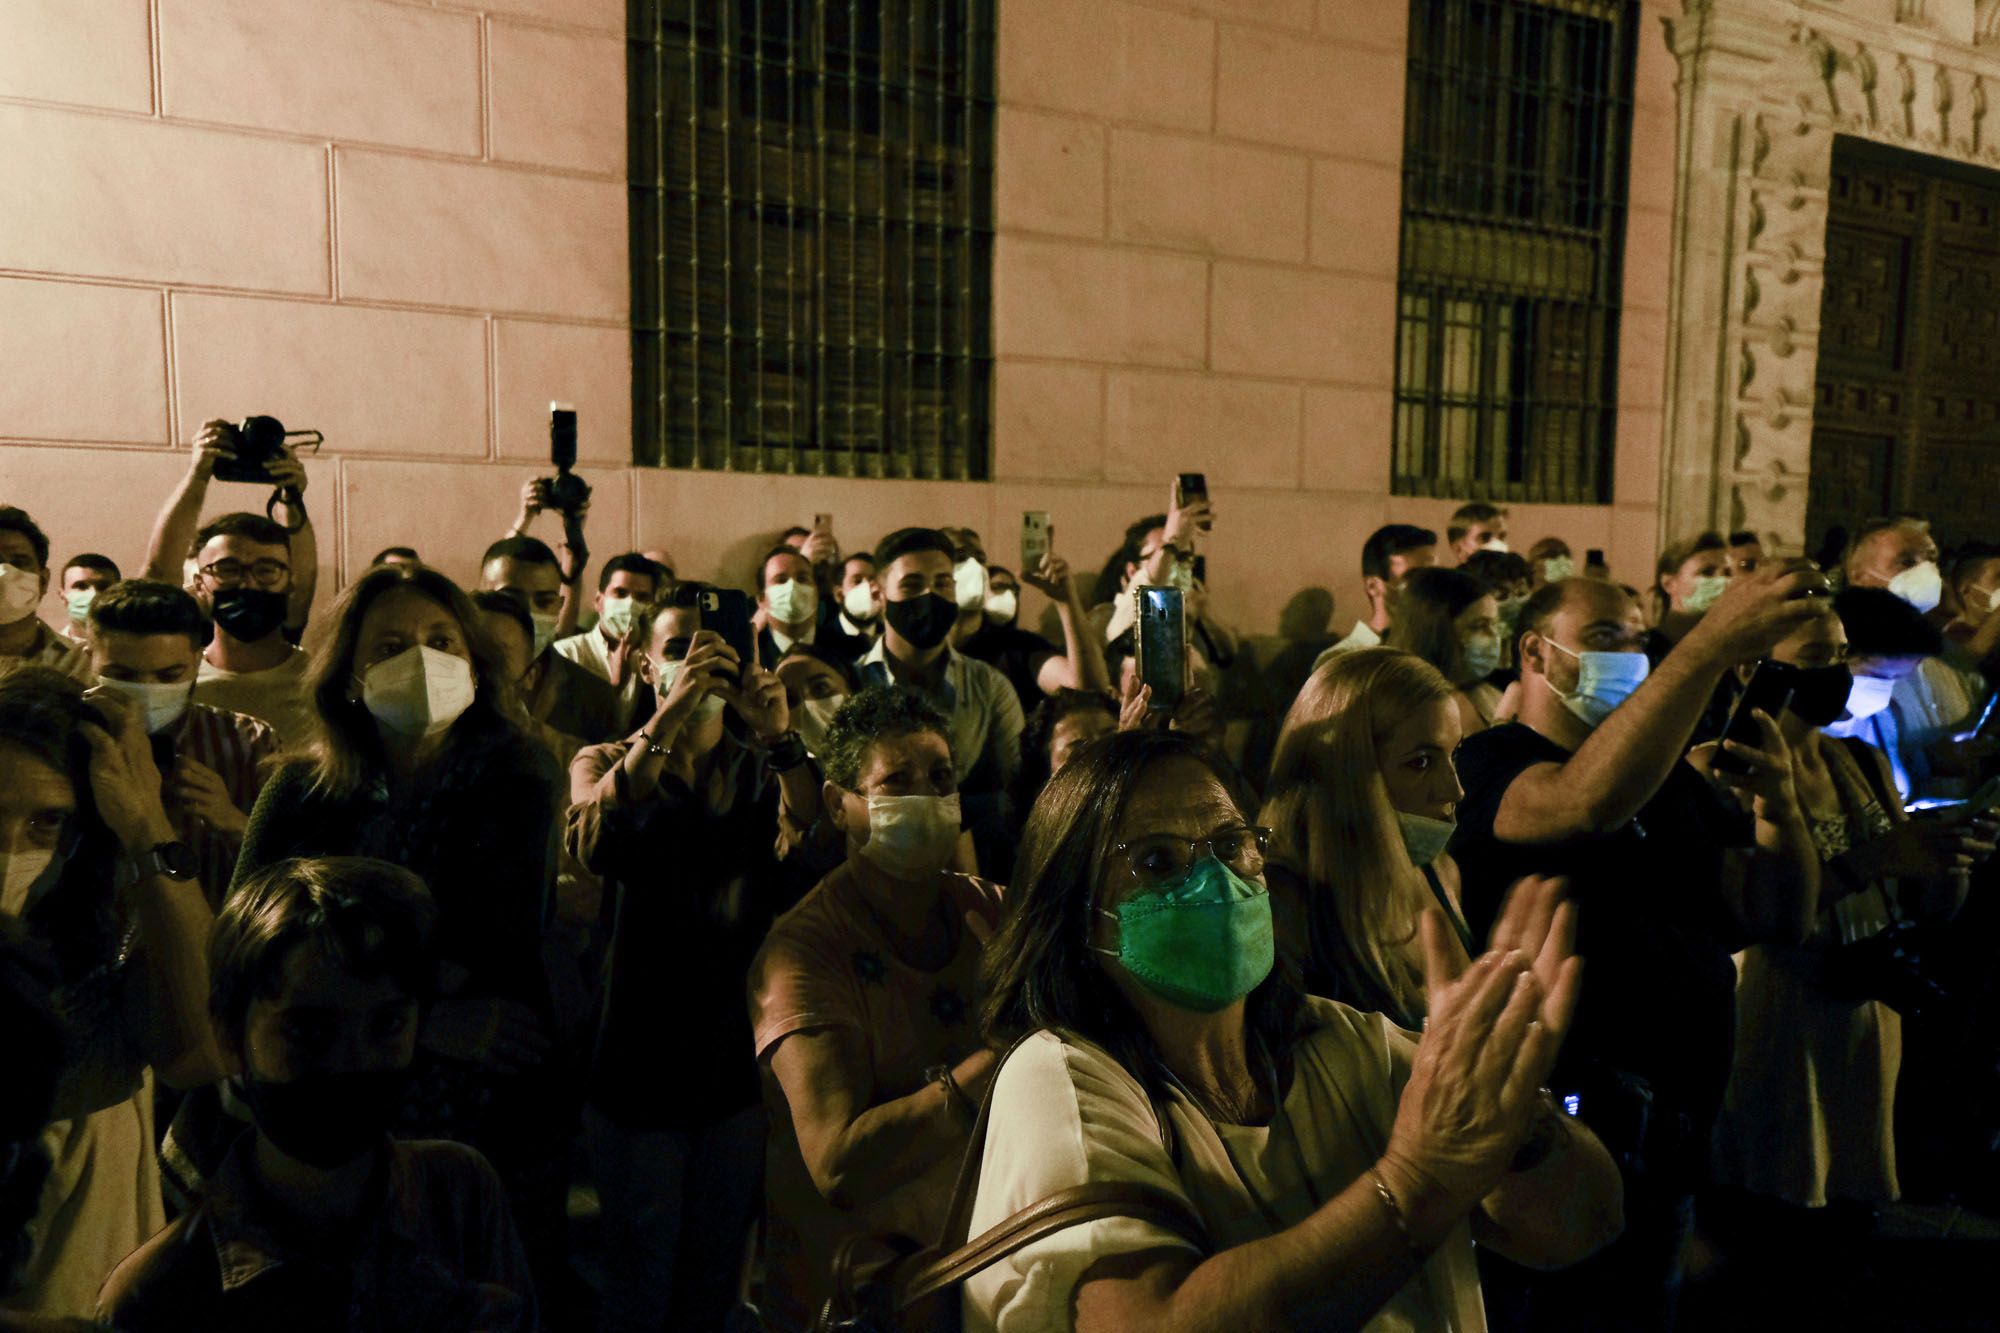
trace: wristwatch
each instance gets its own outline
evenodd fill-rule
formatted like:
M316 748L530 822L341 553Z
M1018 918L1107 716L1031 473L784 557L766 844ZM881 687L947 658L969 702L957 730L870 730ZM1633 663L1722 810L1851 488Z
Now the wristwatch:
M136 884L155 876L163 877L178 883L192 882L199 875L199 862L193 850L184 842L174 840L157 844L143 854L133 858L130 882Z
M787 731L767 742L759 742L756 748L764 755L768 767L774 772L782 773L798 767L806 761L808 754L802 739L796 731Z

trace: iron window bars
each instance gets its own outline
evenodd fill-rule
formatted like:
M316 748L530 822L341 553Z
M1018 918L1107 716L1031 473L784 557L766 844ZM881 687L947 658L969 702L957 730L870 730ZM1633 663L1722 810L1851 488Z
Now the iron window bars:
M628 8L635 462L669 467L864 477L985 479L990 460L994 0L631 0Z
M1411 0L1399 277L1393 492L1506 502L1608 503L1617 390L1618 330L1638 5L1635 0Z

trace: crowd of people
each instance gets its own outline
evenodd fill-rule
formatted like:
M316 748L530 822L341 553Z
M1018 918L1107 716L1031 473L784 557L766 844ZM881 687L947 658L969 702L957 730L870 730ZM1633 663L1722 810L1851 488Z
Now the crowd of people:
M1445 530L1385 525L1358 552L1366 603L1346 635L1264 649L1207 593L1204 547L1220 515L1199 497L1136 520L1093 584L1055 553L1010 570L975 530L911 524L847 549L824 518L774 536L754 568L689 578L660 546L591 560L586 503L536 481L464 585L412 546L389 547L321 613L305 473L289 453L271 468L284 503L201 521L230 432L209 422L133 576L33 518L33 496L0 495L0 1023L13 1058L0 1090L0 1330L773 1330L910 1327L895 1305L933 1271L966 1329L1673 1329L1688 1276L1751 1270L1784 1320L1802 1320L1830 1258L1864 1274L1877 1211L1902 1196L1997 1198L1994 848L2000 755L2000 546L1940 550L1919 516L1861 522L1818 562L1768 552L1754 533L1702 533L1668 545L1643 589L1549 537L1513 554L1504 508L1468 503ZM1139 641L1146 589L1178 590L1186 657L1163 666ZM594 1231L579 1241L576 1200L595 1196Z

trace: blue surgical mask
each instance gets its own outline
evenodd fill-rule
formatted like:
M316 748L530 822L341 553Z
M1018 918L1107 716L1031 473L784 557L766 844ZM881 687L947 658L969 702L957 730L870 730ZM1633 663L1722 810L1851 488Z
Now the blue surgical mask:
M1455 831L1455 822L1421 815L1414 815L1398 811L1396 816L1405 849L1413 865L1421 867L1432 864L1444 851Z
M1556 688L1546 675L1542 678L1577 718L1593 729L1636 691L1650 674L1650 661L1642 651L1573 651L1553 641L1544 639L1551 646L1578 661L1579 675L1575 689L1567 694Z
M1461 644L1461 683L1478 683L1498 670L1501 662L1500 644L1496 634L1480 633L1468 637Z
M1697 577L1694 587L1683 600L1684 609L1694 613L1704 613L1715 604L1727 589L1729 580L1724 576L1715 575Z

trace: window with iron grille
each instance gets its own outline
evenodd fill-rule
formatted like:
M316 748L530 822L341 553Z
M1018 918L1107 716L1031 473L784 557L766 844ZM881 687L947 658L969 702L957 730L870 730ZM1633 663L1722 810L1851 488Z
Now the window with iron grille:
M1638 0L1411 0L1403 182L1393 482L1394 493L1496 501L1603 503L1610 501L1621 276Z
M630 0L629 35L635 462L669 467L836 476L985 479L990 459L994 0Z

